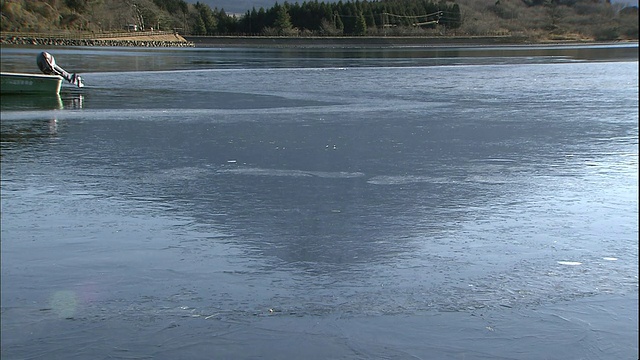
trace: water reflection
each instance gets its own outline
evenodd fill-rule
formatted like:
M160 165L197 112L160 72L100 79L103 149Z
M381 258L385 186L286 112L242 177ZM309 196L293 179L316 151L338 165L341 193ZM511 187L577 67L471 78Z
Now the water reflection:
M12 110L49 110L62 109L63 106L61 98L59 94L18 94L2 95L0 109L3 111Z
M63 109L72 110L76 110L83 109L84 105L85 95L78 93L63 93L61 94L30 94L2 95L2 100L0 103L0 109L3 111L20 111L43 110L59 110Z
M150 48L113 49L109 48L75 49L56 48L56 57L69 68L79 73L102 72L128 72L205 69L276 68L399 66L423 66L487 64L524 64L577 61L636 61L638 57L638 43L625 43L614 45L550 45L532 46L528 45L492 46L422 46L355 48L210 48L205 47L184 49ZM27 67L23 64L32 64L37 52L29 48L3 47L1 51L3 61L1 65L2 71L31 71L33 67Z
M63 108L70 110L76 110L83 109L84 105L85 96L83 94L75 93L69 93L67 94L63 94L62 97Z
M59 126L57 118L53 117L52 118L27 121L2 121L0 127L0 133L2 145L1 147L3 151L15 148L21 144L33 144L39 142L40 140L54 138L58 136L58 126Z

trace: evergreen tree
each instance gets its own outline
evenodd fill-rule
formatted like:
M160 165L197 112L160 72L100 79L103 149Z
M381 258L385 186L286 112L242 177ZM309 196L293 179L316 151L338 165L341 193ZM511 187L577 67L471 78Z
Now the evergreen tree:
M365 35L366 33L367 26L366 25L366 21L362 13L360 13L357 18L356 21L354 30L354 34L357 35Z
M207 31L206 28L205 24L199 12L196 11L191 14L190 19L191 32L196 35L205 35Z
M287 34L291 31L292 27L290 16L285 6L280 6L280 7L276 15L276 18L274 22L274 26L280 35L283 35Z
M370 28L374 28L377 26L376 23L375 17L370 7L367 12L367 16L365 17L366 23L367 28L372 27Z
M216 33L217 27L217 21L211 8L205 4L202 4L198 2L194 6L198 11L200 16L200 20L201 20L205 29L205 33L208 35L212 35ZM198 23L198 27L200 26Z
M341 31L344 31L344 25L341 19L341 16L336 12L334 17L335 21L335 28Z
M354 11L354 7L353 3L348 2L344 7L340 13L342 17L344 33L347 34L354 34L355 31L355 27L357 12Z
M214 9L213 13L217 23L216 30L216 34L233 34L237 32L237 27L238 23L237 19L233 16L227 15L224 9L219 10Z

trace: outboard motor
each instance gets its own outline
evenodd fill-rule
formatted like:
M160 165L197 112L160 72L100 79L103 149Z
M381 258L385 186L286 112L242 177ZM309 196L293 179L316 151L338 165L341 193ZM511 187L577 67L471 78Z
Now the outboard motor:
M62 77L71 84L75 85L80 88L84 86L83 82L81 77L75 73L71 74L67 72L56 64L54 59L52 55L46 52L41 52L37 57L37 64L39 68L44 74L49 75L57 75Z

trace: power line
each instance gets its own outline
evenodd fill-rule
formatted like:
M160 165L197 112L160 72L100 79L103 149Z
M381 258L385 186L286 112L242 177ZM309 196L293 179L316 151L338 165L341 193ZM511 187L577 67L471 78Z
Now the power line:
M437 16L442 16L444 12L440 11L438 11L433 13L424 15L398 15L385 12L381 13L383 15L400 18L423 18Z
M381 19L384 27L394 26L387 23L389 17L395 18L406 19L410 19L414 21L411 25L414 26L419 26L439 24L438 23L443 14L443 11L439 11L424 15L399 15L386 12L381 13ZM421 18L425 21L420 21Z

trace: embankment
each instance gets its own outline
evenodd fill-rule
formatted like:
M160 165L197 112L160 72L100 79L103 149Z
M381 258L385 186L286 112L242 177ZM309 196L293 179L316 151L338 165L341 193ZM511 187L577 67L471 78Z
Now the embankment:
M138 34L132 35L124 34L113 34L113 37L106 34L100 34L94 38L89 35L77 36L60 36L41 34L3 34L0 35L0 45L23 45L46 46L105 46L128 47L195 47L194 43L186 40L181 36L177 34Z
M450 36L428 37L396 36L364 37L291 37L256 36L183 36L170 32L157 32L135 33L65 34L65 36L44 34L10 33L0 33L0 45L68 46L106 46L129 47L234 47L308 48L319 47L348 48L403 47L482 46L511 45L552 44L589 44L596 43L591 39L584 39L580 38L544 40L515 36Z
M314 47L362 48L371 47L407 47L414 46L418 47L435 46L488 45L523 44L530 43L527 39L513 36L471 37L399 37L395 36L371 37L270 37L266 36L254 37L230 36L185 36L186 40L194 43L196 47L299 47L303 48Z

